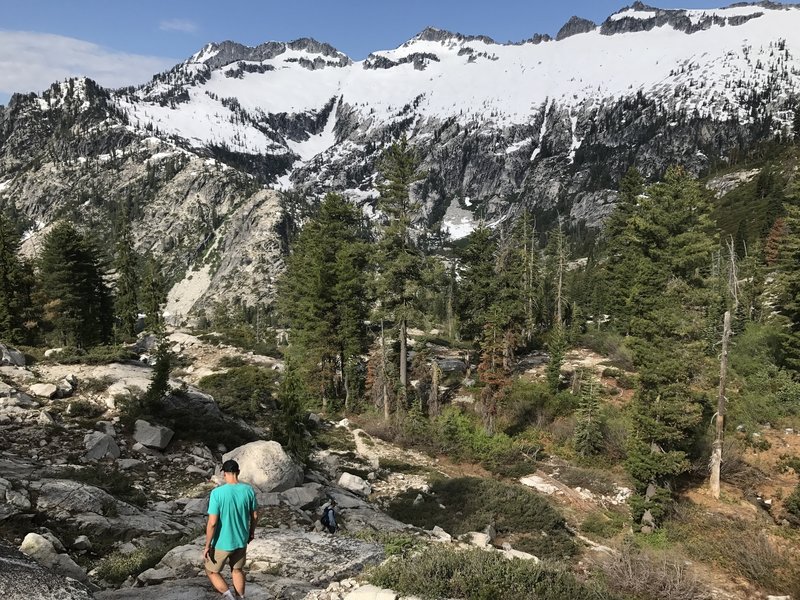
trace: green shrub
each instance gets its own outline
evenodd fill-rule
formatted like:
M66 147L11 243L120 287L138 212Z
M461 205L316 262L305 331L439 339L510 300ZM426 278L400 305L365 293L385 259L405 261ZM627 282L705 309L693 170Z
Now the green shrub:
M67 409L69 415L77 419L83 419L90 420L95 419L104 413L105 413L105 409L87 400L77 399L69 402Z
M784 503L784 507L786 511L795 517L800 518L800 484L799 484L790 495L785 499Z
M419 491L410 490L397 497L388 508L389 514L398 520L428 529L438 525L453 535L460 535L470 531L483 531L491 522L500 534L514 539L513 546L542 558L560 558L573 555L576 550L575 542L567 529L563 517L538 494L519 485L492 480L472 478L458 478L434 481L429 494L424 494L422 502L414 503Z
M225 355L220 358L217 363L217 368L232 368L245 366L248 364L241 356L237 355Z
M50 362L62 364L75 364L102 365L138 359L138 355L123 346L102 345L90 348L86 350L73 347L66 347L59 353L55 355L50 359L42 359Z
M99 578L113 584L122 584L129 576L135 576L155 566L164 557L171 547L165 544L154 546L145 546L128 553L114 552L104 557L97 566L97 574Z
M626 520L626 516L619 512L609 511L597 511L587 514L580 526L580 530L584 533L591 536L606 539L614 538L623 530Z
M367 529L359 531L353 534L353 537L365 541L375 543L382 545L387 556L406 556L411 552L419 548L422 543L419 537L405 533L376 531Z
M223 411L249 421L257 421L264 416L265 411L263 405L272 405L275 388L276 376L275 371L255 366L233 367L226 372L206 376L199 381L199 387L213 396Z
M403 595L413 595L426 599L459 598L467 600L564 600L611 600L616 597L598 586L578 582L571 573L522 560L509 560L499 554L476 550L459 551L441 547L429 547L407 560L391 560L372 570L368 575L370 582L381 587L389 588Z

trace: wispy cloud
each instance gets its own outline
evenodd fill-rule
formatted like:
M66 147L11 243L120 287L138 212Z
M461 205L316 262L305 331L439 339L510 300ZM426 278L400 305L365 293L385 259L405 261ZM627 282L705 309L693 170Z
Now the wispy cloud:
M166 31L176 31L186 33L194 33L198 31L198 25L193 21L186 19L171 19L167 20L162 20L159 24L159 29Z
M54 82L76 76L86 76L107 87L119 87L146 82L155 74L179 62L171 58L123 53L82 40L58 35L33 32L0 30L0 95L9 95L15 92L38 92L47 88Z

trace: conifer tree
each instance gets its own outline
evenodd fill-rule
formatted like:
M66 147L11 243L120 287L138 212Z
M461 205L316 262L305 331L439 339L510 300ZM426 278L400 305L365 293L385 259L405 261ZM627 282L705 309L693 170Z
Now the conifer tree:
M495 246L491 232L482 221L475 230L468 236L466 246L459 252L459 311L462 328L462 335L469 339L475 339L480 337L487 317L487 312L494 299L495 279L495 260L494 256Z
M502 319L495 309L484 326L483 336L481 342L481 361L478 366L478 375L483 386L480 395L480 407L486 433L493 436L495 429L495 420L501 403L505 395L510 381L509 370L504 367L504 333L498 322Z
M31 340L35 318L31 298L33 283L33 273L29 265L21 260L18 254L20 239L12 224L5 214L0 211L0 339L13 343L25 343Z
M318 215L310 220L299 234L284 275L279 284L279 308L290 324L295 366L310 389L318 390L323 402L343 391L347 408L356 388L358 358L366 347L366 332L363 324L369 314L368 273L368 249L359 211L338 194L328 194L321 205Z
M635 365L639 368L640 384L634 399L633 429L626 466L636 484L637 495L632 502L638 517L647 509L657 521L662 514L675 479L689 468L692 447L708 400L690 386L702 365L706 347L704 306L709 305L715 292L708 287L713 254L718 244L709 219L708 201L697 181L680 169L670 169L663 182L652 185L640 199L634 218L628 220L625 234L631 242L627 251L637 269L628 289L629 325Z
M139 310L139 299L140 285L138 256L134 250L128 211L124 210L117 228L118 233L115 256L113 265L116 271L115 292L115 310L118 332L122 337L131 338L135 337Z
M154 257L150 256L145 261L144 272L141 287L141 292L139 300L142 309L145 315L145 326L147 330L157 334L163 333L164 328L163 309L167 296L165 283L160 266Z
M629 294L637 269L637 255L631 253L631 249L636 243L634 230L632 224L637 215L637 203L644 190L644 182L638 170L632 166L620 182L617 205L604 225L601 243L607 259L605 273L603 278L605 286L608 291L608 305L606 309L621 331L626 332L631 315L631 299Z
M585 457L597 454L602 448L603 443L602 424L602 418L598 396L597 383L589 373L583 373L580 388L580 399L577 411L577 419L573 439L576 452Z
M381 182L378 187L380 194L378 205L388 219L379 247L378 292L382 308L392 319L397 327L400 345L399 362L399 382L403 394L407 385L407 328L409 319L416 313L422 266L422 258L412 239L411 228L413 218L420 206L411 196L411 186L423 176L418 172L419 158L404 136L399 142L393 143L383 156L380 164Z
M45 311L45 319L53 331L59 345L73 345L82 348L109 341L113 322L113 302L110 290L104 279L98 249L90 240L67 222L59 222L45 237L39 260L39 294Z

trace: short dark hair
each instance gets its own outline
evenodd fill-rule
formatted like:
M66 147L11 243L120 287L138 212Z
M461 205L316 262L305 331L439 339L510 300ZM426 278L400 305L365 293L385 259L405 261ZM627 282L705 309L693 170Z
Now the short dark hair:
M234 473L238 474L240 471L239 464L234 460L231 459L226 461L222 464L222 473Z

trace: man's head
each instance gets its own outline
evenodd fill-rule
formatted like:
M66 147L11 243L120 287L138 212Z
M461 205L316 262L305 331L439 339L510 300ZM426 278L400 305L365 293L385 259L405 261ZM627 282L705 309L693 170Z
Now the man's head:
M223 463L222 467L222 471L224 476L226 480L237 480L240 470L238 463L234 460L228 460Z

